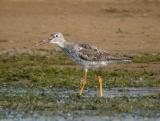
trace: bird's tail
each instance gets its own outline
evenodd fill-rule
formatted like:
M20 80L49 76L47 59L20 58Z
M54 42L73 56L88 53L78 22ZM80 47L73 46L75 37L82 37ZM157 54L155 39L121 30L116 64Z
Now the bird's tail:
M122 56L124 57L119 57L117 60L117 62L125 62L129 63L132 62L133 57L129 56Z

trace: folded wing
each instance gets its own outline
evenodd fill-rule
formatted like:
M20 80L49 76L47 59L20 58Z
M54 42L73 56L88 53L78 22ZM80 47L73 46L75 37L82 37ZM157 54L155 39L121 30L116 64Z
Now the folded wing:
M80 58L87 61L130 61L130 58L129 57L119 56L112 55L108 53L103 50L101 50L97 48L94 46L92 46L88 44L77 44L76 51L76 53L79 57Z

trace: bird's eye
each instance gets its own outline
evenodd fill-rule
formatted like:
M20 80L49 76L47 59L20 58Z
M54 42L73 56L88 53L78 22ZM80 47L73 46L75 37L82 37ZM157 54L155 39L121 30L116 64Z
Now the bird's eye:
M58 37L57 33L55 36L56 37Z

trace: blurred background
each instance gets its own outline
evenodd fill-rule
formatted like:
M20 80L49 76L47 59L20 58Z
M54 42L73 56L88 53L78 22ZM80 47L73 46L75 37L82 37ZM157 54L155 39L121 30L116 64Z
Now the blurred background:
M83 42L90 43L99 47L112 51L123 51L131 52L135 51L142 52L160 52L160 1L158 0L97 0L0 0L0 49L17 48L36 48L33 46L37 41L48 38L49 35L54 32L62 32L65 36L65 38L71 41L78 41ZM46 45L46 46L41 47L46 49L54 47Z

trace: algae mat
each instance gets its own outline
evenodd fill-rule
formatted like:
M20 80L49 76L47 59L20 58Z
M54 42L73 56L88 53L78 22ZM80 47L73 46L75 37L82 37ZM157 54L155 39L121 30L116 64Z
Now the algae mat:
M42 50L15 50L7 51L3 50L0 54L0 120L4 121L19 120L25 121L34 120L47 121L45 120L61 121L65 120L72 121L90 120L115 121L130 121L134 120L141 121L160 121L160 81L159 76L160 72L159 63L159 53L144 53L133 55L133 62L125 65L121 64L110 66L102 71L102 76L104 80L103 87L104 96L100 99L98 92L99 91L98 82L94 78L94 74L91 70L88 77L89 81L82 97L79 96L79 85L83 74L82 69L71 61L61 52Z

